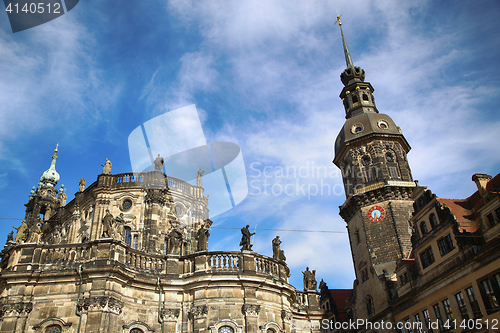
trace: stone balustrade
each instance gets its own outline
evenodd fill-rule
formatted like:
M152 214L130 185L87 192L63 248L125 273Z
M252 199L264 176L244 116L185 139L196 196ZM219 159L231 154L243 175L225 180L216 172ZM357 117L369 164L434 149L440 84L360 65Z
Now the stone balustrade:
M253 252L223 251L210 252L204 251L185 256L152 254L130 248L120 241L111 239L100 239L89 243L71 244L61 244L53 245L29 243L12 246L9 252L9 257L0 264L1 270L16 270L14 271L76 269L79 265L106 268L115 265L121 265L130 270L146 274L187 276L193 274L215 274L248 273L262 276L276 280L288 282L289 270L285 263Z
M99 175L98 182L99 186L118 187L131 187L138 186L145 187L146 185L159 180L151 178L157 176L158 178L158 174L149 172L147 173L124 173L112 175ZM172 189L178 189L184 192L189 193L193 185L190 184L180 179L168 176L166 177L168 186ZM159 172L159 177L164 177L162 173Z

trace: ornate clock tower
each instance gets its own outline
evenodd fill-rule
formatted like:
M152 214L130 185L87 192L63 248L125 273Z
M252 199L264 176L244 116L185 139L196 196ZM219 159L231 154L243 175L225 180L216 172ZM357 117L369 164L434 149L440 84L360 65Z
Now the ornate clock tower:
M411 173L407 158L410 147L400 129L389 116L379 112L375 104L372 85L365 81L365 72L362 68L354 66L344 37L339 16L337 18L341 31L347 67L340 76L344 87L340 94L346 113L346 121L336 139L334 164L341 169L346 193L346 200L340 208L340 214L347 224L356 277L354 285L354 296L350 304L350 316L354 319L371 319L369 321L392 320L388 307L390 300L394 297L396 278L394 271L399 260L408 258L411 251L411 228L408 223L413 209L412 193L415 186Z

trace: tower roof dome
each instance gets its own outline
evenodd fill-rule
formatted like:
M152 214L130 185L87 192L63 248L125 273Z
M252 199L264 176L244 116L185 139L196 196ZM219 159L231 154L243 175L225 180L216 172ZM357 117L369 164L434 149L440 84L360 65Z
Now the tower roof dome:
M400 136L404 138L401 130L388 115L379 113L362 113L346 120L336 139L335 146L335 156L337 155L344 144L374 134L378 134L396 136Z
M56 145L56 149L54 151L54 155L53 153L51 164L48 170L45 171L42 175L40 179L40 184L43 185L48 186L55 187L60 178L60 176L56 170L55 167L56 161L58 157L57 155L58 151L58 145Z

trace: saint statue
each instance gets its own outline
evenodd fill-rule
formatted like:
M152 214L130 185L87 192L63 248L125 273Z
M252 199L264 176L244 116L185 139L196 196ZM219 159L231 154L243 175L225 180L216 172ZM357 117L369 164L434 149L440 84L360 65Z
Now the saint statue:
M86 181L84 177L81 177L80 181L79 182L79 191L82 192L85 190Z
M103 174L109 175L111 172L111 170L112 164L108 158L106 158L106 161L104 165L102 165L103 167L102 175Z
M315 270L311 271L309 271L309 267L306 267L306 271L304 272L302 272L304 276L303 275L304 289L305 291L310 290L316 290L317 288L317 283L315 277Z
M203 224L197 233L198 244L197 245L197 251L207 251L208 249L208 237L210 236L209 229L206 225Z
M202 183L202 178L204 174L204 171L201 170L201 167L198 171L196 179L196 186L203 186Z
M239 245L242 246L241 251L252 251L251 236L255 234L256 233L250 233L249 229L249 225L245 225L247 226L241 229L242 237L242 238Z
M155 171L162 171L164 162L164 159L158 153L158 155L154 161L155 169Z
M174 254L179 255L180 253L180 247L183 239L183 235L181 231L177 229L172 229L169 234L168 237L168 254Z
M106 211L106 214L102 220L103 229L102 236L103 237L113 238L114 237L113 233L113 223L114 219L112 215L109 210L108 208Z
M25 242L28 236L28 227L25 220L23 220L21 226L17 228L16 227L12 227L17 230L15 240L17 244L21 244Z
M279 238L279 236L276 236L272 241L273 255L273 259L278 260L279 260L280 252L280 247L281 241Z

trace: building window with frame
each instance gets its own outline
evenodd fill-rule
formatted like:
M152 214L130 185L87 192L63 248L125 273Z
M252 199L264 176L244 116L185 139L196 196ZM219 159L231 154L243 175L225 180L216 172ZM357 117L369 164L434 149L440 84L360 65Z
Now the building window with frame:
M432 213L431 215L430 213L429 220L431 227L431 229L434 229L438 224L437 218L436 217L434 213Z
M431 265L435 261L432 249L430 246L424 250L420 255L422 266L424 269Z
M232 327L228 326L223 326L218 329L218 333L234 333L234 329Z
M467 307L465 301L463 297L462 292L459 292L455 294L455 298L457 303L458 308L459 308L462 320L468 320L469 318Z
M138 249L138 235L134 235L133 238L133 247L134 249Z
M373 179L373 174L371 169L368 169L364 171L365 175L366 182L373 181L374 177Z
M496 223L496 221L493 215L493 213L491 213L487 215L488 222L490 226L491 227L495 225Z
M444 331L443 324L443 322L441 312L439 306L439 304L435 304L431 307L433 307L434 312L438 326L440 331Z
M125 229L125 244L130 247L131 245L131 229L132 228L128 227L123 228Z
M473 287L472 286L468 288L467 287L466 291L469 302L471 306L474 318L478 318L483 316L482 315Z
M428 235L428 231L427 226L425 221L422 221L420 224L420 228L422 236L426 235L427 233Z
M479 285L484 304L488 314L490 314L500 310L500 306L499 302L500 296L500 273L490 276L483 280L479 281L478 286Z
M454 248L453 241L451 235L452 234L449 234L443 237L438 240L438 245L441 256L443 256L447 254L452 251L455 247Z
M389 167L389 172L390 178L399 178L399 177L396 167Z
M425 326L427 329L424 328L424 332L427 332L432 333L433 331L431 327L431 320L430 316L429 311L428 309L424 309L422 312L425 324Z
M449 300L450 299L444 299L442 302L445 312L446 316L449 321L448 322L448 323L452 324L451 323L454 319L451 307Z
M415 321L416 325L414 325L415 331L415 333L422 333L423 331L423 325L420 316L419 312L418 314L417 312L414 316Z

